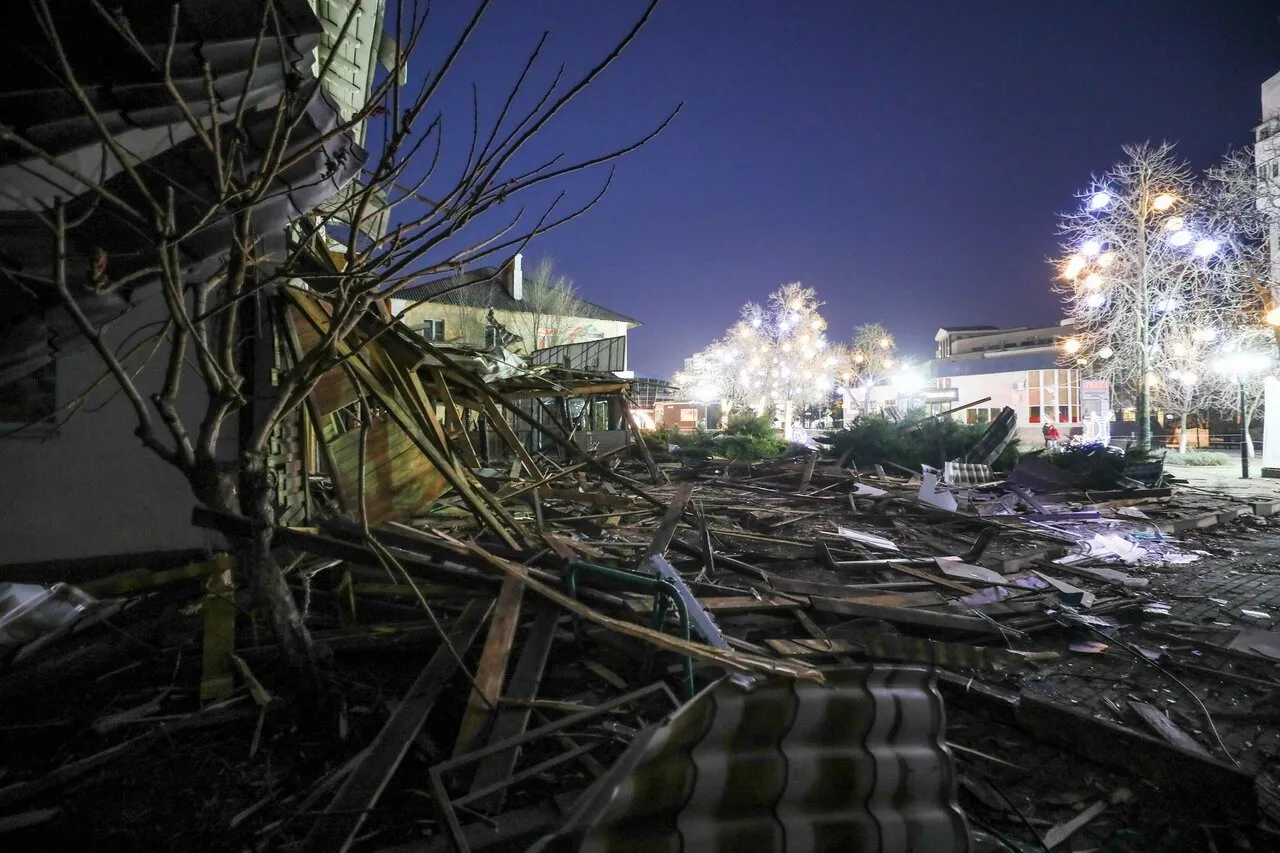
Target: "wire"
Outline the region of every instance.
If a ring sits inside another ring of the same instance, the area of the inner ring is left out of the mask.
[[[1091,625],[1082,622],[1072,624],[1083,624],[1092,631],[1109,642],[1115,643],[1171,680],[1189,694],[1199,707],[1218,746],[1231,762],[1237,767],[1241,766],[1227,748],[1221,737],[1207,708],[1197,694],[1187,685],[1167,670],[1149,658],[1138,649],[1119,637],[1110,637]]]

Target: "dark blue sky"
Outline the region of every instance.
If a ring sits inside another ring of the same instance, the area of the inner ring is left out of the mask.
[[[631,50],[547,130],[534,151],[597,152],[639,136],[680,101],[686,106],[673,125],[648,147],[620,162],[610,193],[589,215],[535,241],[525,252],[530,261],[549,254],[587,297],[644,322],[632,335],[631,365],[640,375],[667,376],[689,354],[721,334],[746,300],[761,300],[779,284],[797,279],[818,290],[833,338],[846,338],[858,322],[883,321],[909,350],[928,357],[939,325],[1053,323],[1059,316],[1045,259],[1055,253],[1055,213],[1072,204],[1072,194],[1119,157],[1122,143],[1169,139],[1198,167],[1249,141],[1259,117],[1259,83],[1280,69],[1280,2],[1131,0],[920,2],[877,0],[666,0]],[[580,71],[602,55],[645,5],[636,0],[499,0],[453,81],[479,84],[482,109],[495,113],[506,84],[542,31],[552,31],[546,57]],[[586,197],[604,175],[568,185],[577,198]]]

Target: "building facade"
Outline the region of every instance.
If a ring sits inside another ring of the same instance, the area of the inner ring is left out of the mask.
[[[599,341],[598,347],[584,348],[586,357],[599,348],[603,353],[579,366],[590,370],[592,365],[630,379],[625,346],[629,330],[641,324],[637,321],[563,290],[549,287],[524,275],[522,256],[518,254],[500,268],[487,267],[402,290],[389,300],[391,312],[430,340],[489,348],[501,344],[519,354],[528,355],[540,350]]]
[[[958,408],[951,417],[969,424],[989,423],[1006,405],[1017,413],[1018,437],[1026,448],[1042,444],[1042,428],[1047,422],[1056,424],[1064,438],[1085,432],[1085,424],[1091,420],[1105,424],[1111,419],[1108,383],[1082,379],[1077,369],[1059,366],[1058,343],[1073,332],[1072,326],[1065,321],[1055,326],[1002,329],[986,326],[940,328],[935,336],[936,356],[929,364],[930,377],[934,390],[948,391],[954,402],[933,404],[940,410]]]
[[[123,394],[117,393],[95,351],[58,336],[70,322],[53,323],[46,305],[28,307],[0,282],[9,319],[25,314],[25,321],[0,331],[0,542],[0,565],[176,550],[208,550],[218,538],[191,525],[194,497],[186,478],[135,438],[136,416]],[[334,126],[367,98],[379,58],[386,0],[363,0],[353,33],[339,46],[337,38],[350,3],[292,0],[277,4],[279,28],[259,44],[261,4],[246,0],[185,2],[170,61],[179,87],[197,107],[208,83],[234,94],[218,102],[226,115],[233,115],[243,96],[252,137],[271,119],[290,79],[310,80],[331,50],[339,52],[301,116],[295,134],[331,139],[330,149],[343,155],[344,169],[324,179],[321,168],[256,209],[281,245],[291,219],[331,197],[358,171],[363,154],[353,133],[333,134]],[[56,156],[58,166],[6,150],[0,160],[0,181],[10,190],[0,202],[0,245],[11,254],[33,245],[36,261],[45,248],[20,229],[22,212],[32,207],[84,196],[82,182],[59,176],[61,165],[110,182],[124,180],[122,163],[106,152],[98,131],[63,88],[34,62],[0,86],[0,100],[10,111],[3,117]],[[99,118],[129,158],[198,196],[208,175],[190,154],[194,132],[161,83],[138,70],[136,51],[99,25],[85,26],[85,11],[72,4],[53,4],[72,57],[95,52],[83,82],[103,96]],[[164,366],[147,365],[147,352],[131,343],[170,317],[157,285],[141,283],[130,295],[87,296],[80,305],[130,371],[138,370],[137,387],[144,398],[160,390]],[[170,35],[170,5],[146,0],[123,0],[119,8],[152,56],[164,56]],[[41,29],[10,25],[0,38],[12,52],[48,50]],[[183,382],[176,406],[185,419],[198,419],[206,402],[198,378]],[[131,244],[103,242],[115,266],[136,255]],[[189,277],[202,275],[209,259],[197,258]],[[258,85],[249,89],[240,81],[254,67]],[[235,453],[233,429],[223,440],[227,453]],[[78,400],[83,410],[65,417]]]

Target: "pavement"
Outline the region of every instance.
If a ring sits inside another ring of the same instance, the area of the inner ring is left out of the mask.
[[[1184,466],[1166,465],[1166,471],[1174,476],[1187,481],[1190,488],[1224,495],[1245,504],[1257,501],[1280,501],[1280,479],[1262,477],[1260,460],[1252,462],[1250,479],[1241,478],[1241,469],[1238,460],[1233,460],[1232,464],[1224,466]]]

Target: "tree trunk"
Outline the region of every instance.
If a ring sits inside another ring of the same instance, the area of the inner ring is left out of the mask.
[[[1181,414],[1179,441],[1179,447],[1180,453],[1185,454],[1187,451],[1187,421],[1188,417],[1186,411]]]
[[[297,675],[303,690],[313,691],[319,688],[319,676],[313,642],[287,583],[272,553],[275,519],[270,478],[264,454],[259,453],[243,453],[238,480],[239,506],[219,507],[226,511],[237,512],[249,520],[253,528],[252,534],[247,538],[231,537],[231,546],[237,558],[240,577],[247,584],[256,605],[266,610],[273,633],[280,645],[287,662]]]

